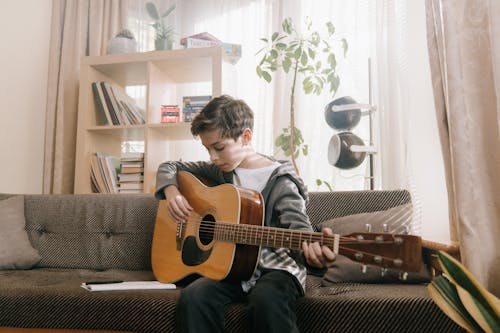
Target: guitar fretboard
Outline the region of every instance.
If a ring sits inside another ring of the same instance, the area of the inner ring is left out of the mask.
[[[321,245],[327,246],[338,254],[339,244],[339,235],[328,236],[321,233],[302,230],[294,230],[272,227],[267,227],[252,225],[239,224],[219,223],[215,223],[214,238],[216,240],[233,242],[239,244],[262,246],[277,248],[283,247],[298,250],[302,250],[302,244],[305,240],[309,243],[317,242]]]

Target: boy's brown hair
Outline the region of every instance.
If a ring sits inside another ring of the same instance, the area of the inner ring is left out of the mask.
[[[253,129],[254,117],[253,112],[247,104],[242,100],[238,100],[226,95],[222,95],[212,99],[193,120],[191,127],[191,132],[194,136],[198,136],[201,133],[213,130],[221,130],[221,138],[232,138],[236,140],[242,135],[245,128]]]

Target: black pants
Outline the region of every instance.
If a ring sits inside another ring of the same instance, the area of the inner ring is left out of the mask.
[[[274,332],[278,333],[289,332],[297,332],[295,308],[297,298],[302,294],[292,275],[283,271],[270,271],[263,274],[247,295],[242,289],[241,285],[222,281],[216,281],[205,278],[201,278],[196,280],[181,291],[181,295],[177,305],[177,318],[180,332],[224,332],[224,316],[227,306],[232,303],[241,302],[246,302],[248,313],[250,332]]]

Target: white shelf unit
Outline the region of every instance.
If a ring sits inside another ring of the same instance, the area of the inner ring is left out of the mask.
[[[182,111],[182,97],[190,95],[205,95],[218,96],[222,94],[233,94],[231,88],[234,84],[235,67],[226,56],[221,47],[208,47],[139,53],[84,57],[81,64],[78,117],[74,193],[91,193],[90,159],[93,153],[100,152],[120,157],[123,141],[137,141],[144,142],[144,192],[154,192],[156,172],[160,163],[167,160],[192,160],[207,159],[208,157],[202,146],[190,134],[190,123],[160,123],[161,113],[160,109],[162,104],[178,104]],[[132,86],[145,86],[145,125],[103,125],[98,111],[95,105],[91,82],[106,81],[124,88]]]

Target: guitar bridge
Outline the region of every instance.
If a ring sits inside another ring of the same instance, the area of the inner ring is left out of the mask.
[[[176,247],[179,252],[181,249],[182,241],[184,234],[184,227],[185,221],[179,221],[177,222],[176,235]]]

